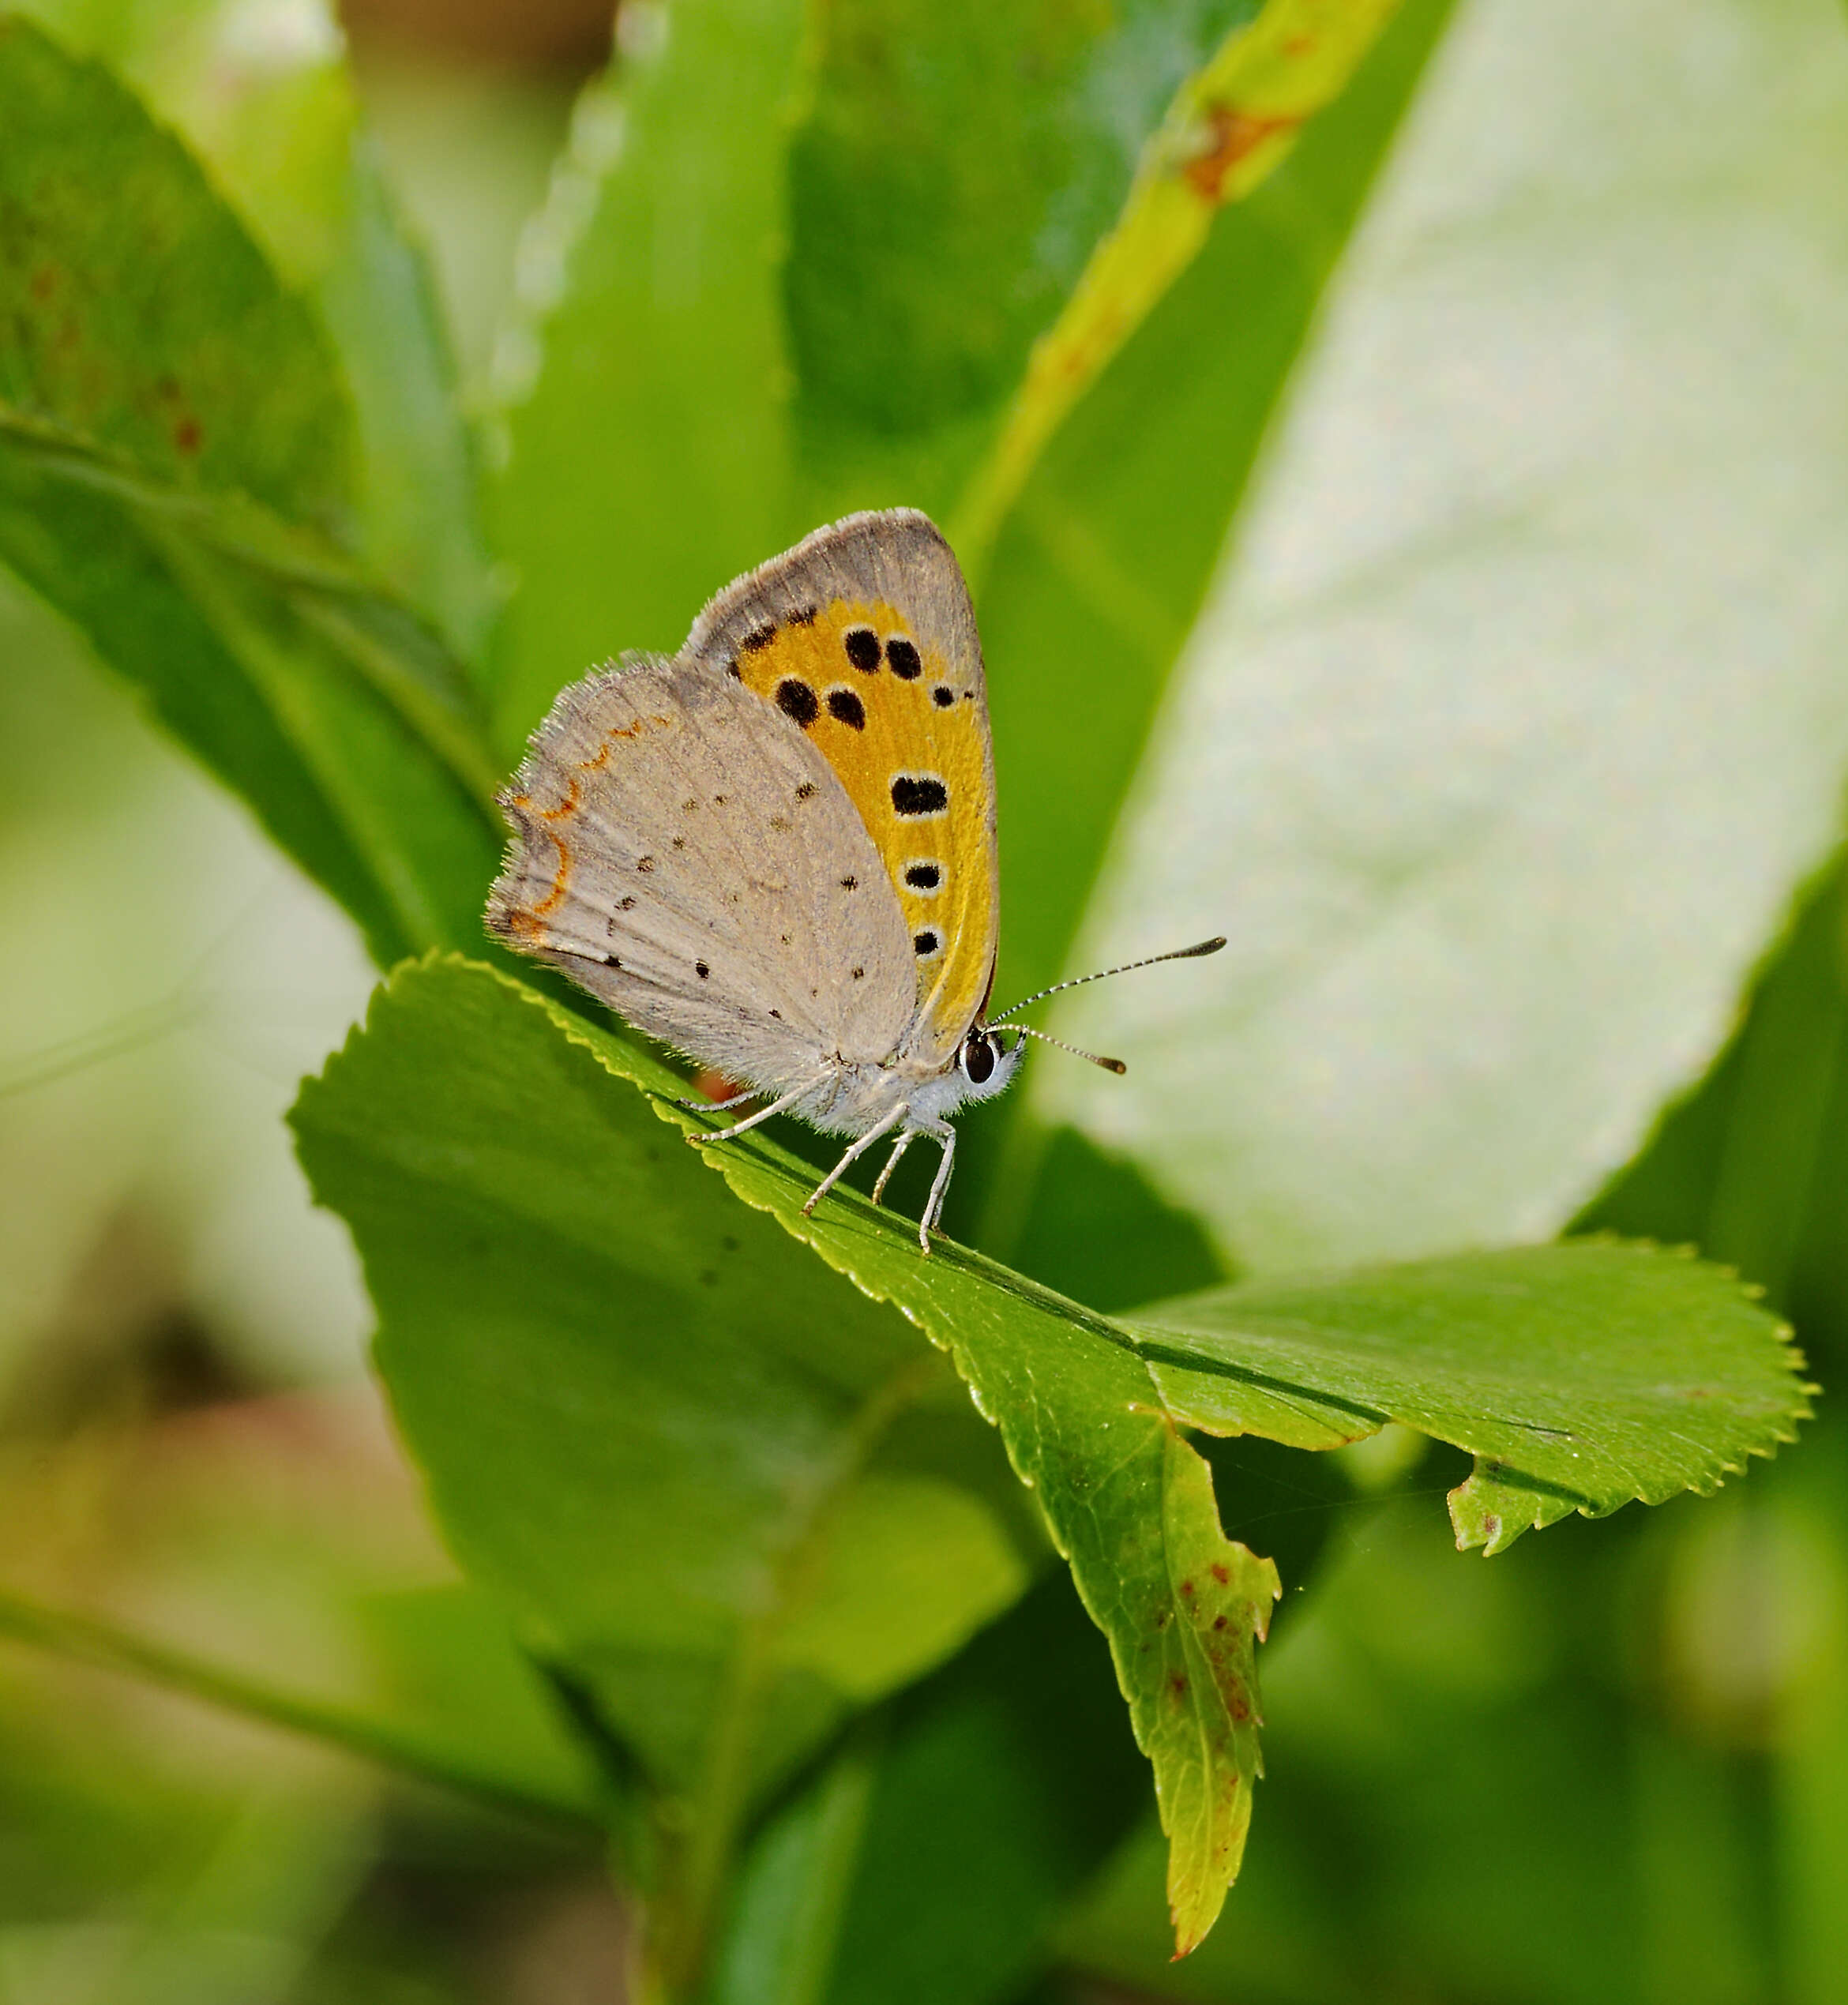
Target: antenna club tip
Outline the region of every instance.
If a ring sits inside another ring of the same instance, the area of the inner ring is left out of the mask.
[[[1128,1068],[1125,1061],[1119,1059],[1105,1058],[1099,1061],[1106,1069],[1119,1076],[1126,1074]]]
[[[1226,936],[1217,936],[1204,941],[1185,951],[1186,957],[1203,957],[1219,952],[1228,944]]]

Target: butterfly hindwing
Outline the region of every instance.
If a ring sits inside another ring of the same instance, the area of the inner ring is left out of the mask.
[[[948,1061],[987,998],[999,927],[993,769],[982,659],[967,590],[952,551],[926,516],[903,509],[852,516],[823,530],[719,593],[696,621],[681,657],[745,689],[797,728],[831,768],[856,810],[902,913],[915,971],[916,1021],[905,1056],[926,1067]]]
[[[640,661],[585,678],[560,695],[502,804],[516,832],[489,902],[489,927],[516,949],[553,962],[637,1027],[737,1079],[779,1091],[811,1075],[825,1057],[876,1064],[889,1057],[914,1013],[912,958],[903,918],[866,827],[818,749],[740,685],[684,661]]]

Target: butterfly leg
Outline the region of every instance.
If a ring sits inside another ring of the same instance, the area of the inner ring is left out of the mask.
[[[715,1102],[700,1096],[674,1100],[671,1104],[684,1110],[712,1113],[728,1110],[758,1097],[756,1088],[747,1087],[726,1098]]]
[[[871,1196],[871,1202],[876,1205],[881,1203],[885,1189],[899,1162],[920,1129],[907,1128],[899,1137],[874,1185]]]
[[[753,1115],[724,1129],[688,1134],[686,1139],[690,1144],[700,1145],[733,1139],[746,1133],[800,1100],[819,1083],[819,1076],[804,1080]]]
[[[910,1110],[902,1102],[882,1120],[853,1143],[802,1207],[804,1215],[810,1215],[818,1203],[855,1161],[906,1117]]]
[[[956,1146],[956,1131],[948,1122],[940,1121],[921,1123],[915,1132],[927,1134],[941,1142],[942,1151],[941,1159],[918,1226],[921,1250],[926,1257],[930,1254],[929,1233],[936,1229],[951,1177]]]

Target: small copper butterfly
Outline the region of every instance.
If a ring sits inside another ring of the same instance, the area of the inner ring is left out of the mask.
[[[782,1112],[853,1140],[803,1208],[810,1211],[851,1164],[885,1136],[896,1138],[873,1192],[875,1203],[911,1140],[926,1134],[942,1151],[918,1233],[927,1254],[954,1163],[952,1112],[1006,1087],[1031,1029],[999,1030],[1006,1018],[1071,982],[986,1016],[999,933],[995,781],[982,659],[967,588],[949,545],[923,513],[897,509],[845,517],[731,584],[708,604],[673,659],[629,655],[562,691],[500,803],[515,834],[486,907],[488,929],[515,949],[558,966],[637,1028],[743,1086],[721,1109],[764,1097],[769,1104],[729,1128],[689,1137],[696,1144],[734,1139]],[[1223,937],[1129,966],[1217,952]],[[1121,1061],[1077,1053],[1121,1073]]]

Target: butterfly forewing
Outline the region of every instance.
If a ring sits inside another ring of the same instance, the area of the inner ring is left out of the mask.
[[[733,679],[712,675],[685,659],[640,662],[588,678],[562,693],[502,803],[516,832],[488,907],[490,927],[516,949],[555,963],[637,1027],[739,1080],[776,1091],[791,1086],[836,1054],[849,1064],[877,1064],[890,1057],[914,1014],[911,955],[898,903],[885,892],[882,859],[817,747]]]
[[[906,1056],[927,1066],[948,1061],[984,1003],[993,971],[999,919],[993,761],[981,651],[966,586],[953,554],[929,519],[912,510],[847,517],[727,588],[700,616],[682,651],[712,676],[742,687],[798,730],[835,772],[858,814],[903,916],[918,1012]]]

